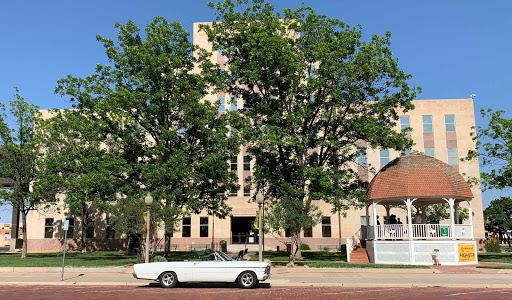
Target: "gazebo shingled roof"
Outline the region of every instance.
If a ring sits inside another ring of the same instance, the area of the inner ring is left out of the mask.
[[[460,199],[472,199],[473,195],[469,187],[461,175],[451,166],[435,158],[423,155],[410,155],[397,158],[390,162],[378,172],[371,182],[367,192],[367,199],[370,200],[406,198],[441,198],[446,197]]]

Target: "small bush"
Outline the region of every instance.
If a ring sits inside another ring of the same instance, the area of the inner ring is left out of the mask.
[[[307,244],[306,243],[302,243],[300,247],[301,250],[311,250],[310,246]]]
[[[161,256],[153,256],[151,260],[153,262],[165,262],[168,260],[165,257]]]
[[[490,239],[485,241],[485,248],[487,252],[501,252],[501,247],[499,243],[496,239],[492,238]]]

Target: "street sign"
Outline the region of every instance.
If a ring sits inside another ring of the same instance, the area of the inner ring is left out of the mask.
[[[69,220],[65,220],[64,223],[64,229],[66,232],[69,228]]]

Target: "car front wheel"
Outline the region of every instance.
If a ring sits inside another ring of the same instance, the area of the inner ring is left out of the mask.
[[[175,273],[173,272],[165,272],[160,275],[159,281],[162,288],[171,288],[175,287],[178,283],[177,277]]]
[[[255,273],[254,272],[246,271],[239,275],[238,282],[241,288],[245,288],[248,289],[253,288],[257,285],[258,281],[258,280]]]

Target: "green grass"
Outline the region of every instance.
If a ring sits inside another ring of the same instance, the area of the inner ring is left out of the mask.
[[[390,269],[388,268],[395,269],[429,269],[429,266],[419,265],[393,265],[371,264],[352,264],[336,262],[328,262],[296,262],[296,266],[302,266],[306,265],[312,268],[385,268]],[[272,265],[286,265],[288,262],[272,262]]]
[[[346,261],[346,254],[342,254],[341,256],[339,252],[330,252],[316,251],[304,252],[303,250],[302,255],[303,259],[297,260],[295,261]],[[289,254],[286,252],[269,251],[265,251],[263,254],[264,259],[268,259],[274,262],[289,262]],[[254,256],[249,260],[256,261],[258,260],[258,256]]]
[[[65,265],[68,267],[100,267],[123,266],[129,266],[138,263],[137,255],[127,255],[123,252],[116,252],[103,251],[97,252],[80,253],[76,252],[66,253],[66,258]],[[28,254],[26,259],[21,259],[21,253],[0,253],[0,267],[58,267],[62,266],[62,252],[58,253],[28,253]],[[199,260],[195,252],[171,252],[170,258],[173,258],[189,260]],[[161,255],[164,253],[157,253],[154,255]]]
[[[508,263],[512,263],[512,252],[499,253],[485,252],[481,252],[483,253],[478,253],[478,258],[479,262],[493,262]]]
[[[478,266],[475,268],[479,268],[494,269],[512,269],[512,265],[497,265],[495,266]]]

